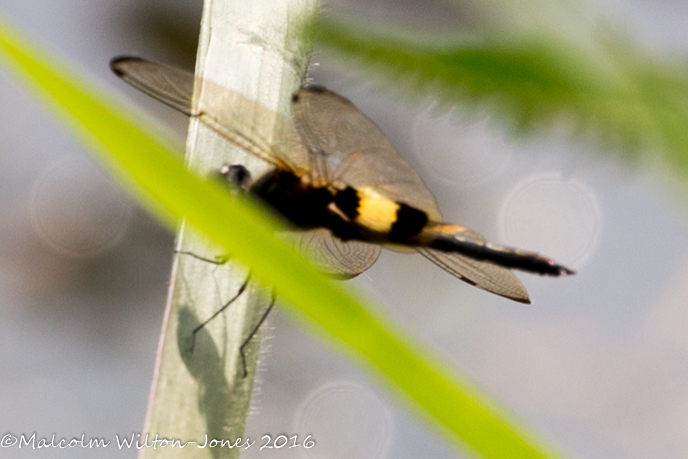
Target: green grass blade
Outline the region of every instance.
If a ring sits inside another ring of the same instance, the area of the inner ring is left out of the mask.
[[[168,224],[181,216],[254,270],[256,277],[276,289],[290,304],[287,310],[351,354],[375,375],[389,385],[427,419],[431,420],[455,445],[468,446],[485,457],[522,459],[562,457],[530,434],[516,421],[462,377],[425,352],[386,321],[361,305],[360,301],[320,275],[294,252],[271,236],[276,223],[255,206],[240,200],[230,200],[225,191],[192,175],[171,153],[170,148],[142,129],[143,123],[86,82],[21,38],[4,23],[0,23],[0,58],[53,107],[94,149],[131,191]]]

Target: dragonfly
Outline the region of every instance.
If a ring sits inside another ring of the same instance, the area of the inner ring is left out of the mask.
[[[120,56],[109,63],[114,73],[126,82],[163,103],[191,117],[195,117],[220,136],[270,165],[268,171],[254,180],[248,170],[241,164],[224,164],[216,172],[235,189],[242,190],[258,198],[283,217],[287,239],[322,272],[340,279],[350,279],[364,272],[376,262],[383,248],[404,252],[416,252],[458,279],[484,290],[521,303],[531,303],[526,289],[511,270],[517,270],[552,277],[574,274],[571,270],[540,254],[490,243],[480,234],[464,226],[444,222],[434,197],[417,172],[400,155],[377,125],[347,99],[321,86],[304,86],[291,96],[291,119],[281,117],[274,111],[212,81],[195,76],[192,72],[133,56]],[[247,373],[244,349],[264,321],[275,302],[274,289],[270,304],[240,349],[245,377]],[[217,311],[193,331],[193,336],[244,292],[250,280],[250,274],[236,294]],[[222,265],[228,258],[208,259],[192,253],[183,252],[205,261]]]
[[[291,98],[292,119],[283,119],[275,112],[211,81],[199,78],[188,71],[130,56],[122,56],[111,60],[111,68],[115,74],[136,88],[188,116],[197,118],[223,138],[265,161],[271,166],[268,172],[254,180],[243,165],[226,163],[217,171],[227,182],[261,200],[284,218],[289,241],[324,273],[342,279],[350,279],[364,272],[376,262],[383,248],[406,252],[416,252],[457,278],[481,289],[521,303],[531,303],[527,291],[511,269],[552,277],[574,274],[571,270],[540,254],[490,243],[480,234],[464,226],[444,222],[434,197],[415,170],[402,158],[376,124],[345,98],[323,87],[312,85],[300,88]],[[249,282],[249,275],[234,297],[194,330],[193,336],[244,292]],[[275,302],[274,290],[271,303],[240,349],[246,375],[244,348],[259,328]],[[196,258],[218,264],[226,262],[224,258],[208,259],[188,252]],[[194,98],[194,86],[199,90],[201,96]]]
[[[481,289],[521,303],[531,303],[526,289],[511,270],[517,270],[552,277],[574,274],[573,270],[537,253],[490,243],[478,233],[464,226],[444,222],[434,197],[417,172],[400,155],[377,125],[347,99],[321,86],[304,86],[291,96],[292,119],[281,118],[273,111],[211,81],[197,77],[189,71],[131,56],[122,56],[111,60],[111,68],[115,74],[136,88],[186,115],[197,118],[223,138],[265,161],[271,166],[268,172],[254,180],[244,166],[225,164],[220,169],[220,174],[269,206],[287,221],[290,241],[324,273],[343,279],[353,278],[373,266],[383,248],[406,252],[416,252],[457,278]],[[194,98],[194,85],[200,87],[201,97]]]

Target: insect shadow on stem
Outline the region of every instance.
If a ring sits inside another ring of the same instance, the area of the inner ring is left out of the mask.
[[[222,313],[230,307],[246,290],[252,280],[252,276],[250,270],[244,281],[234,295],[209,317],[192,330],[191,343],[189,347],[189,352],[193,354],[195,347],[197,334]],[[248,373],[246,361],[245,349],[267,318],[274,306],[276,301],[276,293],[274,289],[270,289],[270,302],[258,321],[252,328],[248,335],[242,343],[239,349],[241,358],[242,370],[242,378],[247,377]],[[175,253],[190,256],[197,260],[218,266],[224,265],[229,262],[231,258],[228,254],[216,256],[215,258],[210,258],[204,257],[189,251],[185,251],[175,250]]]
[[[228,189],[232,193],[244,193],[248,191],[251,181],[251,174],[243,165],[225,164],[215,173],[213,178],[220,180]],[[231,306],[247,289],[252,279],[252,275],[249,271],[244,281],[234,295],[209,317],[192,330],[191,342],[189,352],[193,353],[198,333],[217,317]],[[248,374],[245,351],[247,346],[265,321],[276,301],[276,292],[271,288],[271,298],[268,306],[239,348],[242,367],[242,377],[245,378]],[[217,266],[225,265],[232,259],[230,254],[219,255],[212,258],[204,257],[189,251],[175,250],[177,254],[190,256],[195,259]]]

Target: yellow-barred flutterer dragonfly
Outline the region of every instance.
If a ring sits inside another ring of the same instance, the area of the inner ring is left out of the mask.
[[[362,273],[375,263],[383,247],[406,252],[417,252],[449,273],[470,284],[503,297],[523,303],[531,303],[526,290],[510,269],[514,269],[554,277],[573,274],[571,270],[539,254],[489,243],[479,234],[465,227],[444,222],[433,196],[414,169],[404,161],[378,127],[347,99],[319,86],[303,87],[291,97],[292,120],[282,119],[273,111],[213,82],[197,78],[191,72],[133,57],[119,57],[111,60],[111,69],[123,80],[169,106],[199,120],[225,139],[267,162],[272,168],[254,181],[246,168],[240,165],[224,164],[217,172],[235,189],[243,189],[264,202],[286,220],[289,240],[323,272],[342,279],[352,278]],[[244,348],[260,326],[275,301],[273,290],[272,302],[240,349],[245,377],[246,373]],[[250,276],[232,299],[193,331],[193,335],[231,304],[246,289]],[[202,95],[194,102],[194,84]],[[225,261],[215,261],[190,254],[203,260],[220,263]]]
[[[243,188],[270,206],[290,223],[297,245],[315,256],[312,260],[323,272],[342,278],[352,278],[368,269],[377,259],[382,248],[417,252],[449,273],[470,284],[503,297],[524,303],[531,303],[526,290],[510,269],[515,269],[547,276],[574,274],[571,270],[539,254],[489,243],[479,234],[465,227],[444,222],[433,196],[414,169],[404,161],[378,127],[347,99],[319,86],[304,87],[292,95],[293,120],[277,120],[274,112],[212,82],[199,80],[204,90],[213,92],[202,106],[192,106],[195,77],[191,72],[133,57],[118,57],[111,61],[111,69],[125,81],[160,101],[190,116],[198,118],[221,136],[271,164],[271,170],[254,181],[241,165],[224,165],[221,170],[227,180]],[[282,143],[270,142],[271,133],[261,133],[259,125],[247,126],[244,119],[271,116]]]

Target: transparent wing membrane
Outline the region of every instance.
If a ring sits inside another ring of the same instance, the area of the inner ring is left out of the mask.
[[[426,248],[422,248],[417,251],[429,260],[456,277],[472,285],[501,296],[523,303],[531,303],[525,288],[514,274],[509,270],[488,262],[478,261],[456,253],[450,253]]]
[[[114,72],[128,83],[160,101],[190,116],[195,116],[223,137],[269,162],[308,175],[313,183],[330,183],[336,180],[354,187],[368,186],[392,200],[402,202],[427,212],[433,221],[441,221],[441,216],[433,196],[414,169],[406,163],[375,124],[346,99],[328,90],[318,87],[304,88],[295,94],[293,104],[297,133],[293,123],[271,110],[211,81],[196,78],[191,72],[133,57],[123,57],[112,60],[111,65]],[[201,97],[193,108],[194,82],[200,85]]]
[[[333,237],[328,229],[317,229],[303,232],[286,233],[285,239],[293,244],[297,251],[306,257],[323,273],[341,279],[349,279],[357,276],[373,265],[380,255],[381,247],[377,245],[354,241],[345,242]]]
[[[111,60],[110,66],[114,73],[129,84],[169,106],[187,115],[192,115],[192,100],[194,85],[194,74],[187,71],[133,57],[121,57]]]
[[[197,78],[191,72],[133,57],[121,57],[111,60],[111,68],[123,80],[147,94],[173,108],[192,117],[196,117],[218,134],[234,144],[273,165],[296,171],[303,171],[307,165],[309,157],[292,122],[263,105],[250,100],[237,92],[230,90],[208,80]],[[194,100],[194,84],[201,95]]]
[[[300,90],[294,97],[293,108],[296,127],[310,153],[314,181],[322,180],[327,183],[338,181],[355,188],[368,187],[392,200],[404,203],[426,212],[432,221],[441,221],[441,216],[434,198],[414,169],[401,157],[377,126],[348,100],[322,87],[308,87]]]

